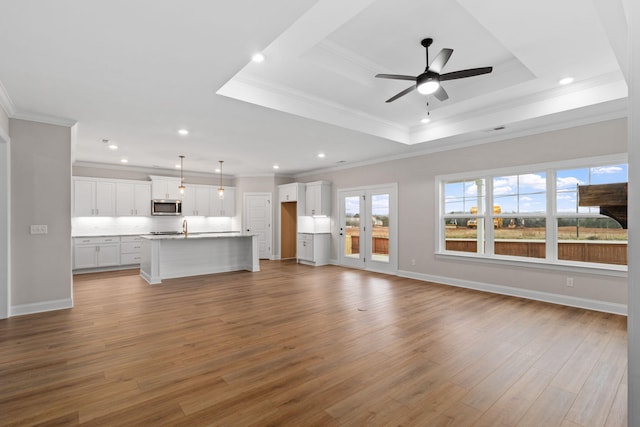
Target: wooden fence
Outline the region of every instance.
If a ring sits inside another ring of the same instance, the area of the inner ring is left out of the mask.
[[[627,243],[623,242],[571,241],[562,241],[558,243],[558,259],[561,260],[611,264],[622,265],[627,265]],[[496,254],[503,255],[540,258],[545,258],[545,242],[537,241],[528,241],[513,240],[509,241],[496,241],[494,250]],[[476,240],[466,239],[455,240],[446,240],[446,250],[466,252],[477,252]]]

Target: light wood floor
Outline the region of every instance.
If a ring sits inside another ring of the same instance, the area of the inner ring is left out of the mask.
[[[262,262],[260,273],[239,272],[164,281],[162,285],[149,286],[133,272],[75,276],[75,309],[0,320],[0,425],[130,425],[325,426],[343,425],[356,426],[626,426],[626,318],[619,316],[501,296],[331,266],[313,268],[288,262]]]

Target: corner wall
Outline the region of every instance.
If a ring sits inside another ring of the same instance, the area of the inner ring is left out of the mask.
[[[10,296],[9,292],[10,284],[10,226],[9,222],[10,218],[10,143],[8,122],[9,122],[8,116],[1,104],[0,107],[0,320],[9,317],[10,301]]]
[[[71,128],[10,118],[11,154],[11,268],[12,274],[11,297],[11,316],[72,307],[71,240]],[[30,225],[48,225],[48,234],[30,234]]]
[[[540,299],[552,296],[558,302],[615,312],[625,312],[627,303],[627,278],[608,275],[594,275],[587,272],[566,271],[551,268],[496,264],[435,255],[437,232],[435,228],[435,216],[437,212],[436,176],[480,170],[495,169],[623,153],[627,151],[627,131],[625,118],[464,148],[422,155],[347,169],[328,171],[302,177],[298,181],[306,182],[324,179],[333,182],[332,215],[337,222],[338,215],[337,190],[352,187],[398,183],[398,271],[404,276],[450,284]],[[337,234],[334,228],[332,242],[332,259],[338,260]],[[574,287],[569,289],[564,283],[568,274],[575,278]],[[411,266],[411,259],[416,259],[416,266]]]

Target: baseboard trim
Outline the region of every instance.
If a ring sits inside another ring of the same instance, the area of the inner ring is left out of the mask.
[[[11,307],[10,312],[10,316],[18,316],[38,313],[73,308],[73,298],[64,299],[48,301],[36,303],[17,305]]]
[[[479,282],[425,274],[399,270],[396,274],[400,277],[409,278],[424,281],[476,290],[504,295],[524,298],[539,301],[562,305],[580,308],[626,316],[628,308],[625,304],[613,303],[583,298],[537,291]]]

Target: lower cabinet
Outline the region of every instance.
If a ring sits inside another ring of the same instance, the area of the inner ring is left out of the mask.
[[[141,260],[141,244],[142,238],[139,236],[121,236],[120,253],[120,264],[123,265],[140,264]]]
[[[98,267],[115,266],[120,264],[120,237],[102,237],[74,238],[74,246],[73,269],[95,268]]]
[[[309,233],[299,233],[298,236],[297,248],[298,254],[298,262],[300,263],[317,266],[329,264],[330,239],[331,235],[328,233],[315,234]]]

